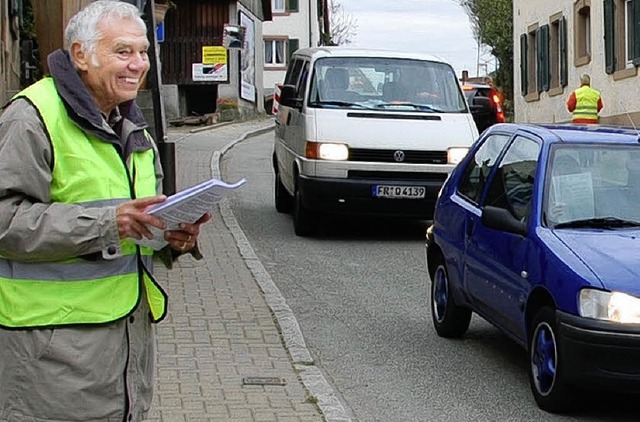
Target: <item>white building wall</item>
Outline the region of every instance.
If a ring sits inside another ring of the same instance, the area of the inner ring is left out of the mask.
[[[317,4],[317,0],[299,0],[298,11],[285,14],[280,14],[274,13],[271,21],[265,21],[262,28],[263,34],[263,38],[278,37],[285,37],[289,39],[299,39],[299,48],[303,48],[317,46],[320,40]],[[276,83],[282,83],[286,72],[286,65],[281,67],[274,68],[264,66],[264,56],[262,56],[262,66],[264,77],[264,84],[265,92],[272,91]]]
[[[602,93],[604,108],[600,114],[602,123],[617,116],[640,111],[640,97],[638,93],[639,76],[631,77],[615,81],[613,75],[605,73],[605,58],[603,4],[602,0],[592,0],[590,4],[591,30],[591,61],[587,64],[576,67],[574,61],[575,55],[573,1],[543,0],[513,0],[514,24],[514,118],[515,122],[542,123],[570,121],[571,115],[564,104],[573,90],[579,87],[581,74],[588,73],[591,77],[591,86]],[[549,17],[561,11],[567,23],[568,71],[568,84],[559,95],[550,96],[548,92],[541,92],[538,100],[526,102],[520,91],[521,82],[520,61],[520,35],[528,32],[528,28],[536,23],[540,26],[550,23]]]

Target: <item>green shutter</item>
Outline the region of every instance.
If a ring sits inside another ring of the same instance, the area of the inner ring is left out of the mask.
[[[286,3],[286,11],[289,12],[298,12],[298,0],[287,0]]]
[[[536,30],[536,49],[537,71],[537,86],[538,92],[548,91],[549,87],[549,78],[550,74],[549,67],[549,25],[544,25]]]
[[[614,0],[604,0],[604,33],[605,55],[605,67],[606,73],[610,74],[615,71],[615,50],[614,29],[615,9]]]
[[[295,51],[298,50],[299,46],[299,40],[297,39],[289,39],[287,43],[287,62],[290,62],[292,56]]]
[[[559,21],[559,45],[560,55],[559,59],[560,63],[560,72],[559,79],[560,85],[564,87],[568,85],[568,60],[567,37],[567,31],[566,18],[562,17]]]
[[[522,34],[520,37],[520,58],[521,86],[521,95],[526,96],[528,92],[528,64],[527,60],[528,56],[527,46],[528,38],[528,34]]]
[[[634,15],[633,24],[633,43],[634,41],[633,50],[633,65],[640,65],[640,0],[633,0],[633,17]]]

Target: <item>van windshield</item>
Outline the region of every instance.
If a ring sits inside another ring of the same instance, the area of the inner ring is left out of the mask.
[[[421,60],[372,57],[336,57],[319,59],[315,62],[309,94],[309,106],[321,108],[348,108],[399,111],[442,113],[460,113],[469,112],[452,67],[444,63]]]

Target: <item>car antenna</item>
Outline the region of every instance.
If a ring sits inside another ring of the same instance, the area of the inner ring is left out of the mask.
[[[638,136],[637,141],[639,144],[640,142],[640,132],[634,123],[632,118],[629,112],[627,111],[626,110],[626,115],[627,115],[631,123],[631,124],[636,132],[637,136]]]

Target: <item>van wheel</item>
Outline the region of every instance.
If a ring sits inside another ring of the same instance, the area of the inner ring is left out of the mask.
[[[457,305],[454,298],[449,277],[444,258],[440,255],[437,259],[436,268],[433,274],[431,282],[431,311],[434,327],[438,335],[445,338],[458,338],[465,334],[469,327],[472,314],[471,309]]]
[[[275,186],[274,193],[275,205],[277,212],[282,213],[290,213],[292,209],[292,205],[293,199],[284,186],[282,182],[278,171],[276,171],[275,176]]]
[[[294,201],[293,218],[295,234],[302,237],[312,234],[314,229],[314,213],[309,210],[303,205],[300,190],[296,184],[296,187],[294,197]]]
[[[543,410],[553,413],[561,413],[574,409],[576,393],[572,392],[565,376],[557,335],[554,310],[549,307],[543,307],[534,315],[529,335],[529,342],[528,346],[530,359],[529,370],[529,378],[532,392],[537,405]]]

